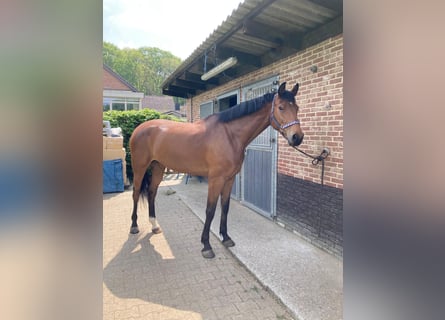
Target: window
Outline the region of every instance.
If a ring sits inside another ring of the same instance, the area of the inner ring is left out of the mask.
[[[220,112],[228,109],[238,104],[239,103],[238,98],[239,91],[237,90],[233,90],[235,91],[228,92],[217,97],[218,109],[217,111]]]
[[[112,105],[112,110],[123,111],[125,111],[125,103],[119,102],[113,102]]]
[[[210,115],[214,113],[213,106],[213,102],[212,101],[205,103],[201,105],[200,106],[200,119],[203,119]]]
[[[226,97],[218,100],[219,111],[221,112],[222,111],[229,109],[229,108],[234,106],[237,105],[237,95],[235,94],[236,95],[228,96]]]
[[[114,110],[120,111],[131,110],[139,110],[140,101],[139,99],[129,98],[118,98],[104,97],[103,102],[103,111]]]
[[[111,110],[111,99],[107,98],[104,98],[103,103],[103,111],[107,111]]]
[[[126,102],[127,110],[138,110],[139,108],[139,101],[136,99],[128,99],[127,97]]]

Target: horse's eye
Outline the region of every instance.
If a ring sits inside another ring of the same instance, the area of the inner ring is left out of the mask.
[[[284,110],[284,107],[281,105],[279,105],[279,110]]]

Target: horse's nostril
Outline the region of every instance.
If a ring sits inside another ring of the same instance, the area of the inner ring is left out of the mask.
[[[297,134],[295,134],[292,136],[293,144],[298,146],[299,145],[300,145],[303,139],[304,135],[303,134],[300,138]]]

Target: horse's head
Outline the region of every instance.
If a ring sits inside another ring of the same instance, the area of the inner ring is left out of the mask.
[[[300,122],[297,117],[299,107],[296,103],[295,97],[298,91],[299,86],[298,82],[291,91],[285,91],[286,82],[283,82],[280,86],[277,93],[274,97],[270,116],[270,120],[272,127],[280,132],[288,141],[289,145],[294,146],[300,145],[303,140],[304,135],[300,126]]]

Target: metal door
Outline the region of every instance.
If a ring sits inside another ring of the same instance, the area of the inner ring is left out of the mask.
[[[275,215],[276,205],[276,190],[277,134],[275,130],[269,126],[256,138],[252,141],[246,149],[245,154],[241,177],[241,199],[242,203],[265,216],[271,218]],[[269,92],[275,92],[278,87],[278,77],[275,77],[247,86],[243,88],[243,102],[263,95]]]

